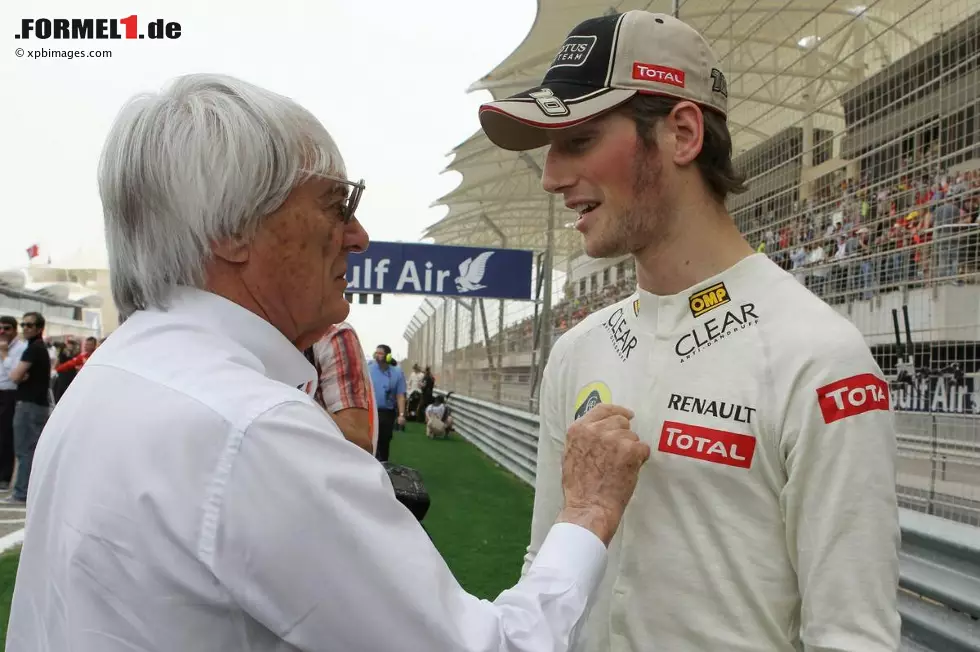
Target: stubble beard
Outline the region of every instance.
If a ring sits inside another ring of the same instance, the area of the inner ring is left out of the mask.
[[[586,253],[593,258],[607,258],[633,254],[665,240],[668,229],[667,217],[670,213],[664,202],[662,165],[657,157],[650,156],[652,147],[640,143],[637,148],[632,168],[633,180],[633,195],[626,211],[620,215],[612,217],[594,242],[586,244]]]

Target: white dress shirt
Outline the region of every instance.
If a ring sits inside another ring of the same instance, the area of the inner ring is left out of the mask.
[[[316,374],[304,356],[270,324],[228,300],[201,291],[181,288],[168,311],[140,311],[129,318],[90,358],[49,420],[35,452],[25,539],[13,600],[7,643],[7,652],[260,652],[296,650],[343,652],[558,651],[569,647],[605,567],[605,547],[593,533],[571,524],[555,525],[523,580],[490,603],[464,592],[412,514],[395,499],[387,474],[373,456],[347,441],[311,396]]]
[[[10,378],[10,373],[17,365],[20,361],[23,353],[27,346],[27,342],[20,338],[16,338],[9,343],[8,354],[0,363],[0,390],[12,391],[17,389],[17,383]]]

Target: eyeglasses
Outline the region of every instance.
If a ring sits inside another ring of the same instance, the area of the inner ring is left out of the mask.
[[[320,178],[331,180],[349,186],[351,189],[340,209],[340,213],[344,224],[349,224],[354,217],[363,192],[365,189],[365,179],[355,182],[336,176],[309,171],[305,171]]]
[[[35,322],[21,322],[20,325],[23,328],[35,328],[37,327],[37,323]]]

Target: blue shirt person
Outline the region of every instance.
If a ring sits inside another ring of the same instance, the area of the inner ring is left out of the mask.
[[[373,361],[368,365],[378,411],[378,441],[376,456],[382,462],[387,461],[396,417],[399,426],[405,426],[405,405],[406,381],[401,369],[395,364],[389,346],[382,344],[376,348]]]

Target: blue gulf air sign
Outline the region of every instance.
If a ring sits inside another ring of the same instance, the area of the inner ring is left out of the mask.
[[[390,293],[528,300],[532,299],[533,252],[526,250],[383,242],[372,241],[366,253],[348,255],[347,292],[358,293]]]

